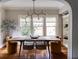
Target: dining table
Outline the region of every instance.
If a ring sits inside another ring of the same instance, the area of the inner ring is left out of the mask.
[[[10,38],[9,41],[13,41],[20,42],[20,44],[19,55],[20,57],[21,49],[22,45],[24,41],[28,41],[26,42],[33,41],[31,42],[42,41],[47,42],[47,46],[49,54],[49,59],[51,59],[51,56],[50,45],[51,42],[57,42],[62,41],[60,39],[55,37],[56,36],[50,36],[52,37],[48,36],[41,36],[36,39],[33,39],[29,36],[20,36],[18,37],[17,35],[15,38],[14,36],[11,40]]]

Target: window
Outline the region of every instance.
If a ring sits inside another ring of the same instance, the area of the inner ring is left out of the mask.
[[[20,19],[20,23],[21,31],[22,35],[31,35],[29,34],[44,36],[42,35],[51,36],[55,36],[56,34],[56,17],[46,17],[46,19],[44,19],[44,18],[40,16],[39,20],[37,17],[33,17],[33,19],[32,19],[29,17],[25,17],[21,16]]]
[[[56,17],[46,17],[46,35],[49,36],[53,36],[51,35],[55,36],[56,34]]]

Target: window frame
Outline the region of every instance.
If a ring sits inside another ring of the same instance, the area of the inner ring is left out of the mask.
[[[57,25],[58,27],[57,23],[58,19],[58,15],[45,15],[47,16],[43,17],[43,36],[46,36],[46,29],[47,31],[46,26],[46,17],[56,17],[56,26],[53,26],[56,28],[55,32],[56,30],[56,35],[57,33]],[[31,26],[30,25],[31,31],[32,36],[34,32],[32,29],[33,29],[33,21],[31,16],[27,16],[29,17],[30,17],[31,21],[29,22],[31,22],[30,24]],[[19,28],[20,26],[20,17],[26,16],[27,15],[19,15],[18,19],[19,17],[19,23],[18,21],[19,24]]]

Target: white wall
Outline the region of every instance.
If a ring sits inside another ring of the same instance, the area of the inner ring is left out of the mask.
[[[25,10],[20,10],[14,9],[16,10],[6,10],[6,19],[11,19],[18,20],[18,16],[21,15],[26,15],[27,13],[27,11]],[[60,12],[57,10],[49,10],[45,12],[48,14],[51,15],[56,15]],[[31,12],[31,11],[30,10],[30,12]]]
[[[0,9],[0,26],[1,24],[1,20],[5,19],[5,11],[1,6]],[[3,41],[3,36],[1,32],[1,25],[0,27],[0,48],[2,48],[4,44]]]
[[[59,14],[58,16],[57,27],[57,32],[58,30],[57,35],[60,36],[61,36],[61,18]]]

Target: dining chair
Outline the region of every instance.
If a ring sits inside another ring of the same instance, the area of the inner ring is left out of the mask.
[[[43,41],[40,41],[36,42],[36,49],[39,50],[45,50],[47,46],[47,43]]]
[[[46,48],[46,42],[42,41],[37,41],[35,43],[34,41],[36,49],[41,50],[47,49]],[[36,36],[30,35],[31,39],[36,39],[39,40],[37,39],[41,36]]]
[[[14,54],[17,52],[17,42],[11,41],[8,40],[13,38],[12,37],[8,37],[7,40],[7,48],[8,54],[11,54],[9,55]]]
[[[46,56],[47,52],[47,42],[41,41],[37,41],[36,44],[36,49],[37,53],[41,52],[40,53],[42,57]]]
[[[29,59],[31,57],[30,54],[31,56],[34,48],[34,42],[31,41],[31,42],[24,41],[23,44],[23,50],[28,50],[26,51],[28,52],[25,51],[25,57],[27,57]]]
[[[57,41],[59,42],[51,42],[51,51],[52,55],[54,53],[58,53],[56,54],[61,53],[61,41]]]

